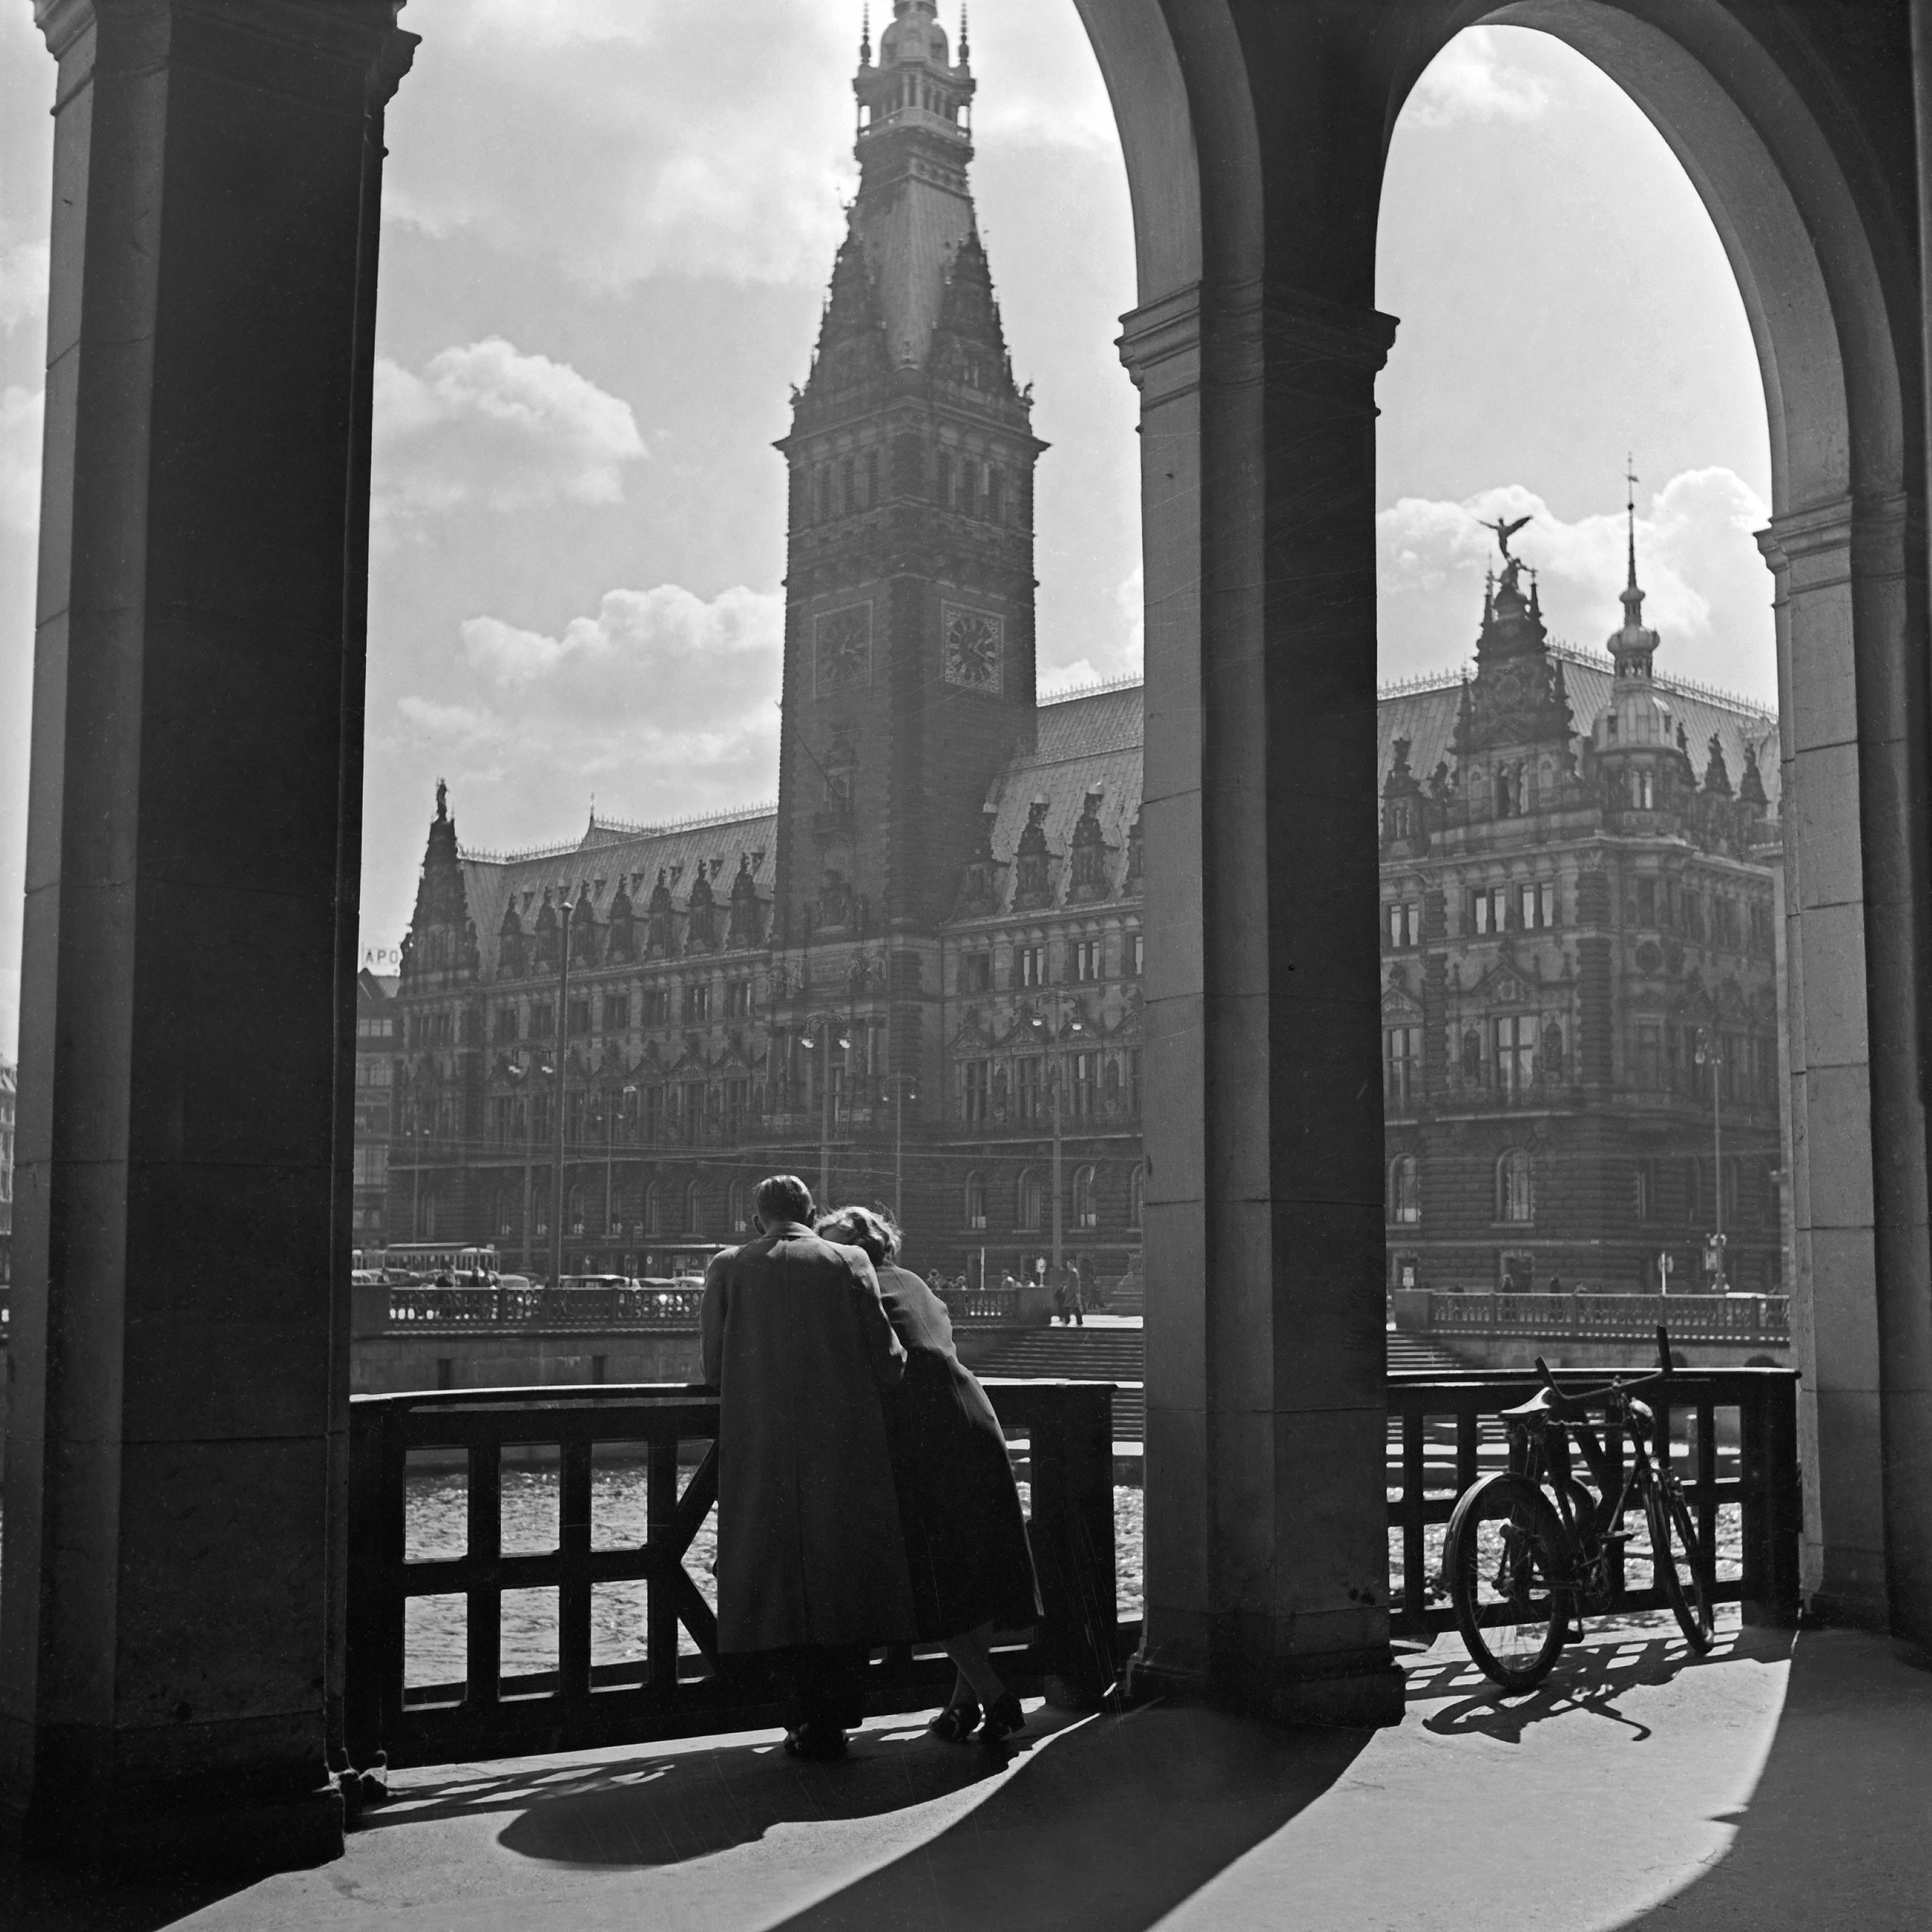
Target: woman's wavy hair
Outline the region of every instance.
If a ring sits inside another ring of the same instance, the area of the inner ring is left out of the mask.
[[[901,1248],[901,1232],[888,1214],[862,1207],[848,1205],[824,1215],[817,1222],[815,1232],[823,1238],[841,1245],[856,1246],[866,1254],[876,1268],[895,1262]]]

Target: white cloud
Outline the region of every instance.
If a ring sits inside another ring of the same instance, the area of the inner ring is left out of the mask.
[[[388,118],[393,174],[409,178],[408,193],[385,194],[388,219],[437,238],[464,233],[498,250],[546,260],[578,284],[614,290],[659,274],[716,275],[745,284],[822,278],[842,230],[839,194],[851,185],[850,76],[856,51],[855,22],[790,0],[737,0],[727,10],[671,0],[557,0],[532,8],[495,0],[412,0],[412,24],[424,34],[424,54]]]
[[[566,502],[594,506],[622,500],[622,466],[646,454],[629,404],[600,389],[568,365],[520,352],[499,337],[439,352],[418,376],[388,358],[379,358],[375,373],[374,494],[379,518],[446,511],[471,503],[503,512]]]
[[[0,391],[0,526],[32,536],[38,525],[44,401],[43,392],[11,384]]]
[[[1507,63],[1492,29],[1474,27],[1457,35],[1438,54],[1420,76],[1403,108],[1403,118],[1423,127],[1441,127],[1464,121],[1530,121],[1542,116],[1551,102],[1551,90],[1544,79]]]
[[[641,820],[728,808],[775,794],[784,620],[783,596],[734,587],[707,601],[675,584],[607,592],[596,614],[578,616],[555,636],[481,615],[460,625],[459,655],[446,672],[440,696],[406,695],[396,705],[396,728],[380,748],[424,768],[432,758],[465,802],[465,837],[520,847],[581,808],[586,793],[596,791],[600,810]]]
[[[10,330],[24,322],[36,320],[44,315],[46,304],[50,262],[49,244],[44,240],[25,240],[0,247],[0,330]]]
[[[1377,518],[1382,676],[1390,679],[1453,668],[1472,652],[1480,620],[1484,572],[1496,560],[1495,538],[1483,522],[1528,514],[1533,520],[1510,540],[1513,552],[1538,571],[1544,617],[1552,637],[1594,650],[1622,621],[1618,597],[1626,578],[1626,526],[1622,506],[1569,521],[1554,515],[1542,498],[1519,484],[1490,488],[1459,502],[1406,496]],[[1733,470],[1714,466],[1680,472],[1651,497],[1636,522],[1639,581],[1646,594],[1644,621],[1661,633],[1658,670],[1742,691],[1771,703],[1776,689],[1770,603],[1772,584],[1753,536],[1768,515],[1767,506]]]

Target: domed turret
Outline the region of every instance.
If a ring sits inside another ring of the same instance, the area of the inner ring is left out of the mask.
[[[1606,640],[1606,647],[1614,662],[1616,680],[1610,704],[1598,713],[1592,728],[1593,742],[1598,754],[1642,748],[1674,749],[1678,730],[1675,710],[1653,686],[1653,658],[1660,640],[1659,633],[1641,623],[1644,595],[1637,582],[1634,550],[1634,494],[1627,496],[1627,584],[1621,594],[1624,623]]]
[[[893,22],[882,33],[878,46],[880,65],[922,62],[941,68],[948,67],[948,38],[944,28],[938,23],[934,0],[895,0]]]

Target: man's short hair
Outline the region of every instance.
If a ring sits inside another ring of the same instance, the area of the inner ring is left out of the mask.
[[[803,1180],[794,1174],[781,1174],[768,1177],[759,1184],[754,1192],[754,1210],[760,1222],[768,1227],[779,1222],[812,1226],[814,1211],[812,1196]]]

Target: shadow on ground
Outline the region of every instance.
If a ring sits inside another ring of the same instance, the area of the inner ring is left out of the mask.
[[[982,1804],[912,1852],[782,1922],[784,1932],[868,1932],[911,1925],[936,1932],[1143,1932],[1331,1788],[1370,1741],[1371,1731],[1276,1728],[1198,1710],[1154,1706],[1120,1717],[1096,1716],[1037,1748]]]
[[[1772,1928],[1804,1928],[1806,1932],[1921,1932],[1932,1920],[1932,1660],[1876,1635],[1826,1630],[1801,1635],[1793,1650],[1785,1701],[1771,1750],[1748,1804],[1721,1820],[1736,1827],[1730,1851],[1684,1889],[1626,1924],[1622,1932],[1694,1927],[1700,1932],[1772,1932]]]
[[[153,1932],[246,1887],[252,1881],[246,1876],[171,1884],[117,1880],[0,1854],[0,1926],[7,1932]]]
[[[1484,1678],[1460,1648],[1444,1659],[1420,1658],[1407,1664],[1407,1696],[1411,1703],[1434,1700],[1454,1690],[1466,1693],[1423,1718],[1424,1729],[1446,1738],[1478,1734],[1508,1744],[1519,1744],[1533,1726],[1576,1713],[1590,1714],[1627,1730],[1630,1743],[1646,1742],[1652,1735],[1649,1727],[1624,1712],[1618,1701],[1637,1688],[1666,1683],[1684,1670],[1715,1667],[1744,1658],[1767,1663],[1780,1660],[1790,1649],[1789,1631],[1720,1627],[1718,1644],[1706,1657],[1694,1653],[1673,1624],[1668,1633],[1631,1630],[1565,1648],[1547,1679],[1528,1693],[1509,1693]]]

